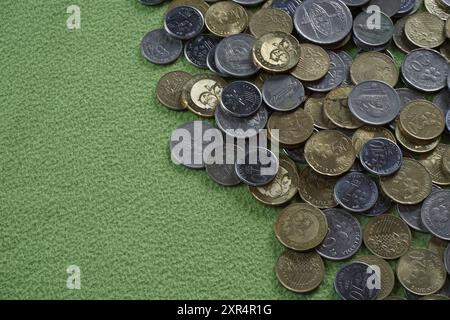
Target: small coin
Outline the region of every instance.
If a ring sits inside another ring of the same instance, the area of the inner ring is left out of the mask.
[[[275,111],[288,112],[298,108],[303,102],[305,98],[305,91],[301,82],[290,75],[282,74],[284,75],[276,75],[272,76],[265,81],[262,90],[263,99],[268,106]]]
[[[311,291],[317,288],[323,280],[325,272],[325,266],[320,256],[315,252],[308,252],[306,253],[296,252],[292,250],[285,250],[280,256],[277,261],[276,268],[276,274],[278,279],[283,286],[289,290],[298,293],[303,293]]]
[[[353,83],[351,77],[350,73],[351,67],[353,63],[353,58],[346,52],[342,50],[338,51],[336,53],[341,59],[344,63],[345,67],[345,73],[346,77],[343,82],[342,85],[350,85]]]
[[[341,128],[348,129],[356,129],[363,126],[363,122],[357,119],[351,112],[348,106],[348,96],[353,89],[353,87],[349,86],[344,86],[336,89],[330,92],[326,97],[324,103],[324,112],[327,118],[335,125]]]
[[[364,256],[358,257],[354,260],[357,261],[362,262],[367,264],[373,268],[375,267],[380,270],[380,291],[378,296],[378,300],[386,299],[391,293],[394,288],[395,282],[395,275],[389,263],[385,261],[385,260],[373,255]]]
[[[423,201],[432,192],[432,183],[430,175],[424,166],[417,161],[404,157],[402,167],[396,173],[390,176],[380,178],[380,184],[381,188],[386,195],[393,200],[401,204],[410,205],[417,204]]]
[[[444,113],[445,115],[450,109],[450,91],[446,88],[445,88],[437,94],[433,100],[433,103],[441,109]]]
[[[241,181],[250,186],[257,187],[266,185],[273,181],[278,173],[279,165],[279,161],[276,155],[271,151],[262,147],[253,148],[246,152],[244,157],[237,160],[235,167],[236,172]]]
[[[400,114],[399,120],[402,128],[406,134],[418,140],[431,140],[440,136],[443,132],[445,128],[445,121],[443,111],[431,102],[424,100],[412,101],[404,107]]]
[[[424,13],[419,13],[412,16],[408,19],[405,25],[405,33],[409,41],[415,45],[422,48],[435,48],[443,44],[445,40],[444,30],[445,22],[438,17],[429,13],[423,12]]]
[[[370,280],[369,278],[376,272],[366,263],[360,262],[351,262],[342,266],[337,272],[334,284],[337,294],[344,300],[376,300],[380,292],[380,289],[375,287],[371,287],[367,285]]]
[[[412,51],[418,48],[416,45],[412,44],[406,36],[405,31],[405,26],[407,19],[408,21],[409,16],[402,18],[395,23],[394,29],[393,40],[396,46],[402,51],[407,54]]]
[[[390,140],[383,138],[374,138],[364,144],[361,150],[360,155],[361,164],[363,165],[366,170],[373,174],[380,176],[386,176],[391,175],[399,170],[402,164],[403,158],[403,154],[399,146]]]
[[[208,68],[207,62],[207,58],[210,51],[213,48],[218,44],[219,40],[217,37],[207,34],[201,34],[187,42],[184,48],[184,53],[186,58],[190,63],[199,68],[206,69]]]
[[[336,201],[344,208],[352,212],[363,212],[367,211],[373,207],[377,201],[379,192],[376,183],[363,173],[357,172],[351,172],[340,178],[336,184],[334,192]]]
[[[375,5],[379,7],[381,11],[390,17],[392,17],[397,14],[401,7],[401,0],[371,0],[368,5],[368,7]]]
[[[291,148],[284,148],[283,150],[286,155],[292,160],[298,163],[302,164],[306,164],[306,161],[304,157],[304,146],[299,146],[301,147]]]
[[[320,175],[320,174],[316,172],[310,167],[306,167],[300,174],[299,187],[299,193],[302,200],[320,209],[333,208],[338,205],[335,199],[334,194],[334,188],[338,179],[338,178]]]
[[[312,134],[314,130],[313,118],[303,109],[300,108],[292,112],[274,112],[270,117],[267,126],[269,133],[269,137],[272,141],[276,141],[285,146],[296,146],[306,141]]]
[[[443,169],[446,174],[450,175],[450,147],[447,147],[447,151],[444,154],[442,160],[442,165]]]
[[[379,14],[377,23],[380,24],[375,28],[368,28],[368,22],[374,14],[370,12],[363,11],[356,16],[354,20],[353,29],[353,35],[361,42],[365,45],[374,47],[378,46],[382,46],[391,41],[394,31],[394,25],[390,17],[382,12]]]
[[[292,19],[288,13],[280,9],[270,8],[262,8],[252,15],[249,22],[249,30],[254,36],[258,38],[267,33],[272,32],[278,31],[290,34],[293,29],[293,23]]]
[[[280,9],[286,12],[292,17],[294,16],[296,9],[302,2],[302,0],[267,0],[263,6],[263,8],[269,7],[274,8]]]
[[[332,260],[344,260],[354,255],[360,248],[362,244],[362,227],[358,220],[345,210],[341,209],[327,209],[323,211],[326,217],[328,225],[328,232],[326,238],[315,250],[323,257]]]
[[[164,29],[157,29],[152,31],[151,31],[145,35],[141,43],[141,52],[144,58],[153,63],[158,64],[168,64],[176,60],[181,54],[183,49],[183,45],[181,41],[177,39],[170,37]]]
[[[193,7],[189,6],[179,6],[175,7],[166,13],[164,20],[164,26],[166,31],[173,37],[177,39],[184,40],[191,39],[200,34],[203,29],[204,25],[204,19],[202,13],[197,9]]]
[[[300,45],[300,58],[298,64],[289,72],[294,76],[299,79],[303,81],[314,81],[318,80],[322,78],[328,73],[330,66],[331,61],[328,53],[324,49],[319,46],[312,44],[304,43]]]
[[[352,141],[357,157],[359,158],[362,147],[366,143],[372,139],[377,138],[383,138],[388,139],[393,142],[397,141],[392,133],[388,129],[383,127],[378,127],[364,126],[355,131],[352,137]]]
[[[305,158],[309,165],[317,172],[323,175],[330,176],[339,176],[351,169],[356,158],[354,149],[350,138],[338,131],[334,130],[326,130],[316,133],[309,139],[305,145]]]
[[[449,243],[450,242],[446,241],[434,236],[432,236],[429,241],[427,247],[427,249],[431,251],[443,259],[445,251]]]
[[[238,117],[248,117],[254,114],[258,111],[261,106],[262,102],[262,95],[259,89],[253,84],[247,81],[235,81],[225,86],[222,92],[220,100],[220,105],[225,112],[233,116]]]
[[[205,14],[205,22],[206,26],[210,32],[218,36],[225,37],[238,34],[242,32],[247,28],[248,22],[248,15],[246,10],[240,5],[231,1],[220,1],[211,5]]]
[[[313,117],[314,126],[319,129],[333,129],[337,127],[335,126],[325,114],[324,110],[324,106],[325,96],[321,95],[315,95],[307,99],[304,106],[304,110],[311,115],[312,119]]]
[[[414,294],[422,296],[432,294],[441,289],[445,282],[446,278],[446,274],[444,265],[441,259],[434,253],[425,249],[413,249],[403,256],[400,259],[397,266],[397,276],[400,282],[406,289]]]
[[[224,144],[222,150],[222,154],[216,154],[216,153],[209,155],[206,161],[205,165],[206,171],[209,177],[214,181],[220,185],[225,186],[235,186],[241,183],[241,182],[235,171],[235,163],[239,155],[238,150],[243,153],[243,150],[232,144]]]
[[[439,137],[435,139],[431,140],[424,141],[418,140],[411,137],[406,134],[401,127],[400,123],[397,123],[397,125],[395,128],[395,134],[398,141],[404,148],[415,153],[425,153],[429,152],[433,150],[437,147],[440,142],[441,138]]]
[[[446,186],[450,185],[450,175],[444,170],[443,161],[445,153],[450,150],[450,146],[441,143],[431,152],[427,154],[420,155],[417,159],[428,171],[432,179],[433,183],[442,186]]]
[[[199,10],[202,14],[204,16],[209,7],[209,6],[205,1],[201,0],[172,0],[168,5],[167,11],[169,11],[176,7],[181,6],[190,6],[195,8]]]
[[[169,109],[177,111],[181,111],[187,108],[181,104],[181,97],[183,85],[193,77],[189,73],[181,71],[172,71],[162,76],[158,82],[156,89],[156,95],[159,101],[165,106]]]
[[[426,0],[424,1],[426,10],[430,13],[437,16],[442,20],[447,20],[450,16],[450,12],[448,11],[438,3],[439,0]]]
[[[449,241],[450,239],[450,190],[441,190],[434,192],[424,201],[421,212],[422,221],[424,225],[432,234],[441,239]]]
[[[366,52],[358,55],[351,66],[350,73],[352,80],[356,85],[364,81],[373,80],[377,80],[382,81],[394,87],[397,83],[399,79],[399,71],[394,62],[390,57],[382,53],[376,52]]]
[[[322,78],[316,81],[308,82],[304,83],[305,87],[311,91],[316,92],[328,92],[338,87],[343,83],[347,76],[346,71],[347,71],[346,66],[341,58],[337,54],[332,51],[327,51],[328,55],[330,58],[330,66],[328,71],[326,75]]]

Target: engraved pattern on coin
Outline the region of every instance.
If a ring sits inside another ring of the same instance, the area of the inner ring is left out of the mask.
[[[328,53],[322,48],[316,45],[304,43],[305,44],[300,44],[300,58],[298,64],[289,72],[294,76],[299,79],[303,81],[314,81],[318,80],[322,78],[328,73],[330,66],[331,61]]]
[[[421,212],[422,221],[424,225],[432,234],[441,239],[445,240],[450,241],[450,190],[441,190],[434,192],[424,201]]]
[[[351,262],[342,266],[336,274],[334,285],[337,293],[344,300],[376,300],[381,289],[374,288],[370,289],[367,285],[369,277],[374,273],[368,272],[371,268],[368,264],[360,262]]]
[[[365,169],[374,174],[381,176],[391,175],[399,170],[402,164],[403,158],[403,154],[399,146],[398,146],[393,142],[387,139],[381,138],[375,138],[364,144],[360,153],[360,160]]]
[[[146,34],[143,39],[141,45],[141,52],[144,57],[149,61],[156,64],[168,64],[174,61],[181,55],[183,48],[182,42],[169,36],[164,29],[156,29]]]
[[[379,192],[376,183],[363,173],[355,172],[351,172],[340,178],[335,186],[334,192],[336,201],[344,208],[353,212],[364,212],[372,208],[377,201]]]
[[[300,196],[302,200],[320,209],[333,208],[338,205],[335,199],[334,194],[334,188],[338,178],[321,175],[313,170],[312,168],[307,167],[300,173],[299,192]]]
[[[240,5],[231,1],[220,1],[210,6],[205,15],[205,22],[206,26],[210,32],[218,36],[225,37],[238,34],[244,31],[248,24],[248,16],[246,10]]]
[[[174,8],[166,13],[164,21],[164,26],[167,32],[173,37],[178,39],[185,40],[191,39],[198,35],[202,30],[204,26],[204,19],[202,13],[197,9],[193,7],[189,6],[180,6]]]

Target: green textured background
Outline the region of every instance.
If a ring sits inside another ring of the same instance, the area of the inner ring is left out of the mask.
[[[244,186],[230,189],[219,187],[209,180],[204,171],[194,171],[173,165],[169,160],[168,141],[171,131],[181,123],[197,119],[193,114],[172,112],[158,104],[154,94],[156,82],[163,73],[177,69],[199,72],[182,58],[171,66],[154,66],[140,56],[139,45],[144,33],[161,26],[166,6],[144,7],[135,0],[20,0],[2,0],[0,4],[0,264],[0,298],[15,299],[77,298],[196,299],[302,299],[337,298],[332,285],[338,263],[326,262],[327,276],[319,290],[307,295],[292,294],[279,285],[274,274],[274,264],[282,249],[275,239],[273,226],[278,210],[261,205],[252,198]],[[66,8],[72,4],[81,6],[81,30],[69,31],[66,27]],[[66,267],[73,264],[81,267],[82,290],[66,289]],[[424,245],[428,238],[423,235],[415,244]]]

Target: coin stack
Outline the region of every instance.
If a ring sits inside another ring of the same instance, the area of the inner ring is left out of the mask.
[[[169,2],[163,28],[150,31],[141,42],[142,56],[154,64],[169,64],[183,54],[192,65],[210,72],[191,75],[183,71],[168,72],[157,83],[156,94],[161,104],[174,111],[188,110],[204,120],[182,124],[179,128],[194,134],[196,125],[233,139],[222,146],[226,157],[242,152],[245,160],[256,158],[256,165],[245,161],[218,163],[212,155],[204,161],[201,152],[207,144],[200,138],[188,142],[192,157],[187,160],[173,152],[177,144],[171,141],[172,160],[191,168],[204,168],[211,179],[223,186],[247,185],[250,195],[265,205],[282,207],[275,223],[275,237],[286,249],[277,260],[275,270],[280,283],[289,290],[300,293],[319,290],[325,274],[324,259],[344,262],[336,274],[334,284],[337,296],[348,300],[400,299],[391,295],[396,281],[403,285],[407,299],[448,299],[450,295],[450,190],[442,188],[450,185],[450,150],[446,128],[450,131],[450,18],[450,0],[241,0],[227,1],[176,0]],[[246,142],[266,129],[268,139],[283,148],[280,156],[263,146],[243,150],[237,141]],[[428,248],[415,248],[410,244],[417,232],[432,234]],[[261,154],[266,155],[275,172],[265,173]],[[163,0],[139,0],[144,5],[160,4]],[[372,255],[356,255],[364,245]],[[395,272],[388,261],[398,261]]]

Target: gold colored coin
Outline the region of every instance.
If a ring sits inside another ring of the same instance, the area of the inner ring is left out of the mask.
[[[305,158],[307,162],[314,170],[320,174],[328,176],[338,176],[350,170],[356,158],[354,148],[351,139],[341,132],[334,130],[325,130],[315,134],[309,139],[305,145]]]
[[[292,19],[289,14],[282,10],[273,8],[262,8],[253,14],[249,22],[249,29],[251,34],[258,38],[267,33],[272,32],[278,31],[290,34],[293,29],[293,23]]]
[[[401,219],[390,214],[386,214],[370,219],[364,230],[364,245],[375,255],[384,259],[396,259],[402,256],[408,252],[411,242],[411,233],[407,224]]]
[[[282,205],[290,201],[296,195],[299,184],[299,177],[296,165],[293,161],[286,157],[281,156],[279,160],[279,168],[278,173],[272,182],[262,187],[248,187],[253,197],[262,203],[267,205],[276,206]]]
[[[348,106],[348,96],[354,87],[351,86],[343,86],[333,90],[325,97],[324,106],[324,111],[326,116],[332,123],[341,128],[346,129],[356,129],[364,125],[363,123],[352,114]]]
[[[312,116],[315,128],[324,129],[333,129],[337,127],[325,116],[324,110],[324,105],[325,95],[314,95],[307,99],[304,106],[304,110]]]
[[[444,285],[446,278],[446,273],[443,261],[434,253],[426,249],[412,249],[400,259],[397,266],[397,276],[401,284],[409,291],[417,295],[423,296],[433,294],[440,290]]]
[[[398,203],[407,205],[418,204],[425,200],[432,191],[432,180],[426,168],[417,161],[408,158],[404,158],[403,163],[399,171],[390,176],[380,177],[380,185],[383,192],[390,198]]]
[[[383,127],[378,127],[364,126],[355,131],[352,137],[352,142],[355,149],[356,157],[359,158],[360,151],[365,143],[372,139],[377,138],[385,138],[395,143],[396,143],[396,139],[392,133],[387,129]]]
[[[450,12],[444,8],[439,4],[439,0],[426,0],[424,1],[426,10],[431,14],[432,14],[438,17],[442,20],[447,21],[450,16]]]
[[[214,117],[215,111],[220,102],[221,93],[226,85],[226,81],[216,75],[208,74],[199,74],[192,77],[183,87],[181,100],[183,105],[195,114],[204,117]]]
[[[369,80],[377,80],[385,82],[394,87],[397,83],[399,79],[399,70],[391,57],[379,52],[366,52],[357,56],[350,68],[350,74],[352,81],[356,84]]]
[[[290,72],[293,76],[303,81],[314,81],[318,80],[322,78],[328,73],[330,66],[331,61],[328,53],[324,49],[319,46],[312,44],[304,43],[300,45],[300,58],[298,63]]]
[[[314,126],[312,117],[307,112],[301,108],[299,108],[292,112],[274,112],[270,117],[267,126],[269,134],[269,138],[273,141],[277,141],[284,146],[297,146],[306,141],[310,137],[314,130]],[[274,135],[277,128],[278,130],[278,137]]]
[[[181,103],[182,89],[185,83],[193,77],[189,73],[181,71],[174,71],[164,74],[160,79],[157,84],[156,90],[156,94],[158,99],[163,105],[172,110],[179,111],[186,110],[186,106]]]
[[[255,63],[265,70],[271,72],[284,72],[296,66],[300,57],[300,48],[298,40],[290,34],[278,31],[276,32],[266,33],[255,42],[253,49],[253,59]]]
[[[333,208],[338,205],[335,199],[334,194],[334,188],[338,180],[338,178],[321,175],[316,172],[310,167],[306,167],[300,174],[299,181],[299,193],[302,200],[318,208],[322,209]]]
[[[445,27],[445,34],[448,39],[450,39],[450,20],[449,18],[446,22]]]
[[[203,15],[204,16],[209,8],[209,6],[205,1],[201,0],[172,0],[168,5],[167,11],[169,11],[176,7],[183,6],[188,6],[193,7],[199,10]]]
[[[231,1],[219,1],[210,6],[205,15],[205,24],[210,32],[218,36],[225,37],[236,34],[242,33],[247,28],[248,22],[248,15],[246,10],[240,5]]]
[[[402,130],[410,137],[420,140],[431,140],[440,136],[443,132],[445,128],[445,120],[444,115],[441,109],[432,103],[426,100],[415,100],[407,104],[401,111],[399,120]]]
[[[440,135],[438,138],[431,140],[418,140],[411,137],[404,133],[400,123],[398,121],[395,130],[395,134],[398,141],[404,148],[415,153],[425,153],[429,152],[433,150],[437,147],[441,139]]]
[[[438,17],[432,14],[426,12],[422,12],[411,16],[407,21],[405,25],[405,32],[406,36],[410,42],[419,47],[424,48],[435,48],[443,44],[445,40],[445,36],[444,32],[445,22]]]
[[[443,260],[444,258],[444,253],[449,243],[449,242],[439,238],[432,236],[429,241],[427,246],[428,250],[432,251],[434,253]]]
[[[440,144],[431,152],[426,154],[420,155],[417,159],[428,171],[432,179],[433,183],[441,186],[445,186],[450,185],[450,174],[444,171],[443,161],[445,153],[450,149],[448,145],[444,144]]]
[[[310,250],[318,246],[324,239],[328,231],[328,227],[326,218],[322,211],[308,204],[300,203],[293,203],[280,212],[275,225],[275,232],[278,239],[284,246],[290,249],[298,251],[305,251]]]
[[[442,160],[442,166],[443,170],[446,174],[450,175],[450,147],[447,146],[447,150],[444,154]]]
[[[391,268],[390,264],[383,259],[373,255],[364,256],[358,257],[354,260],[368,264],[370,266],[374,266],[379,268],[381,277],[380,282],[381,288],[377,299],[380,300],[386,299],[391,293],[395,285],[395,275],[392,268]]]
[[[290,250],[285,250],[280,256],[277,261],[276,268],[276,274],[278,279],[283,286],[289,290],[298,293],[304,293],[309,292],[317,288],[322,283],[325,272],[325,267],[322,258],[314,251],[305,253],[297,252]]]

